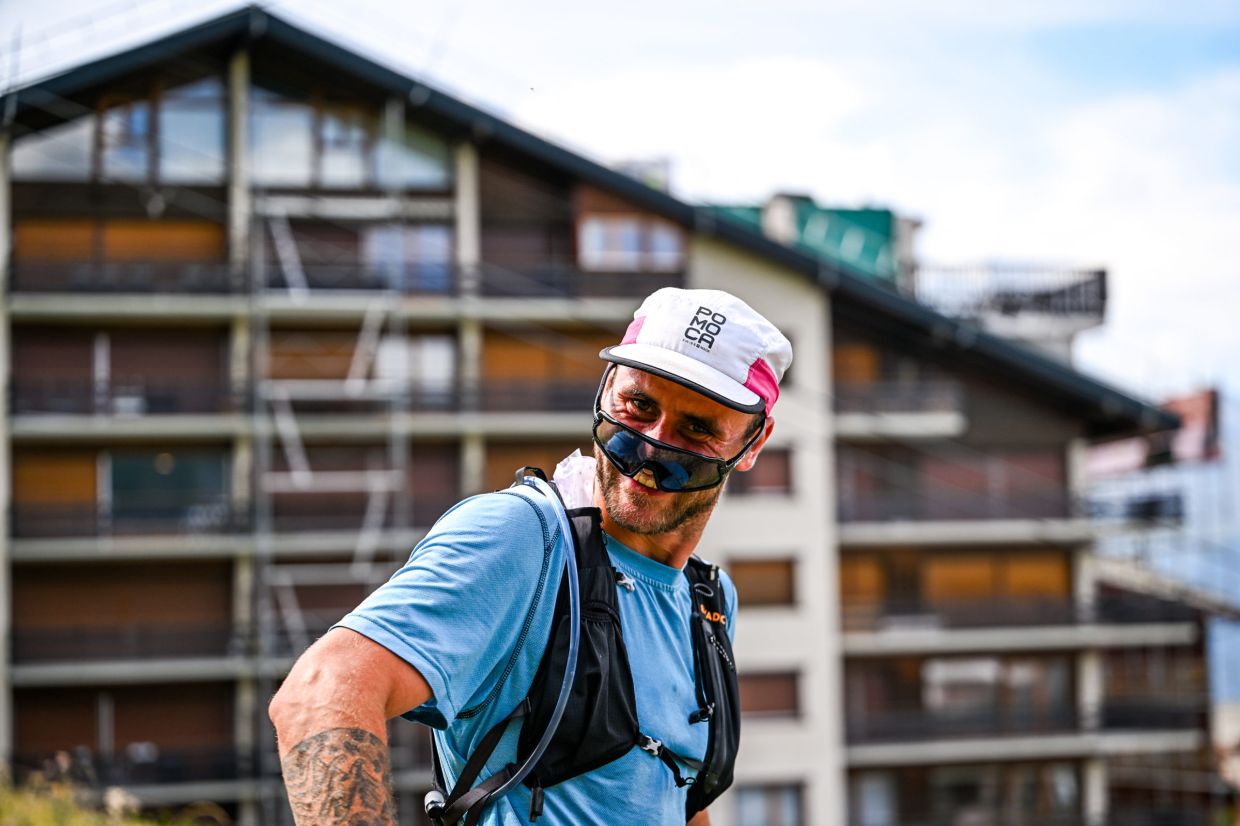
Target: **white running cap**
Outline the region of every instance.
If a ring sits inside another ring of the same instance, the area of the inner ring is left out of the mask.
[[[786,337],[768,320],[737,297],[721,290],[685,289],[667,287],[649,295],[635,313],[621,344],[603,349],[599,357],[615,363],[637,368],[676,382],[732,408],[746,412],[770,412],[779,395],[779,383],[792,360],[792,346]]]

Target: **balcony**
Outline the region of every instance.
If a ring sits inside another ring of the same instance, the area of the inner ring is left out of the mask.
[[[1119,594],[1099,597],[1092,605],[1085,605],[1065,597],[998,597],[990,599],[950,600],[894,599],[874,603],[846,605],[843,610],[843,626],[846,631],[944,630],[1104,624],[1182,623],[1196,621],[1196,613],[1190,607],[1168,601],[1155,601]]]
[[[838,506],[838,517],[841,522],[881,522],[910,521],[915,522],[1032,519],[1065,519],[1080,516],[1083,510],[1073,496],[1065,488],[1048,486],[1043,489],[992,493],[986,490],[976,490],[941,488],[920,493],[898,492],[866,492],[842,486]]]
[[[46,780],[56,781],[66,780],[78,787],[91,788],[236,780],[253,777],[258,755],[242,754],[232,748],[165,749],[152,742],[133,742],[126,747],[123,754],[104,755],[82,746],[53,753],[13,755],[13,765],[18,782],[29,781],[37,772]]]
[[[10,386],[11,408],[14,415],[45,414],[135,416],[175,414],[218,413],[238,409],[245,401],[236,399],[222,383],[207,383],[178,381],[150,382],[142,378],[114,381],[109,384],[99,384],[90,379],[63,379],[51,377],[14,379]]]
[[[632,272],[610,273],[584,272],[572,264],[535,260],[526,265],[504,267],[484,263],[479,274],[479,291],[482,296],[501,298],[616,298],[639,299],[660,288],[685,286],[683,272]]]
[[[90,660],[125,660],[200,657],[222,657],[236,653],[244,647],[244,640],[238,638],[229,624],[217,622],[194,624],[129,625],[112,627],[106,625],[32,629],[17,628],[12,633],[10,645],[14,664],[60,662]]]
[[[958,826],[966,822],[971,826],[1093,826],[1083,815],[1075,814],[1050,815],[1020,811],[988,809],[975,805],[967,807],[966,821],[958,814],[935,818],[899,819],[899,826]],[[873,821],[850,819],[847,826],[869,826]],[[1109,822],[1105,826],[1138,826],[1138,821],[1126,822],[1122,824]],[[1182,826],[1177,822],[1168,826]],[[1199,826],[1195,821],[1191,826]],[[917,802],[924,805],[924,801]]]
[[[1000,708],[941,711],[918,709],[889,710],[870,714],[848,713],[846,723],[846,736],[849,743],[914,742],[982,737],[1064,733],[1078,729],[1078,716],[1075,708],[1065,706],[1058,708],[1032,709]]]
[[[338,493],[319,493],[275,494],[272,499],[271,527],[274,532],[281,533],[356,532],[363,530],[370,498],[364,494]],[[414,527],[426,527],[431,525],[447,510],[459,500],[458,491],[455,486],[445,484],[442,490],[433,495],[423,494],[411,496],[403,491],[396,494],[407,498],[409,505],[409,517]],[[387,504],[377,527],[390,530],[405,527],[392,524],[391,504]]]
[[[1204,729],[1208,726],[1209,697],[1153,696],[1107,698],[1098,711],[1098,724],[1106,730],[1149,730]]]
[[[1107,279],[1105,270],[1069,269],[1047,269],[1014,266],[932,267],[920,265],[914,274],[913,295],[916,300],[948,316],[976,319],[1036,315],[1064,318],[1081,317],[1101,321],[1107,301]]]
[[[133,491],[131,498],[143,505],[108,510],[93,503],[13,503],[11,514],[13,536],[17,538],[53,538],[120,536],[229,534],[248,530],[250,522],[248,511],[241,510],[222,497],[205,497],[199,501],[161,504],[160,500],[168,500],[163,492],[142,493]]]
[[[449,264],[429,264],[409,267],[405,269],[377,268],[359,264],[303,264],[300,268],[300,278],[295,275],[290,279],[277,263],[268,263],[267,268],[267,289],[273,291],[308,290],[312,292],[392,292],[414,295],[457,295],[460,282],[455,268]]]
[[[837,414],[907,414],[958,413],[963,410],[964,399],[963,388],[957,382],[925,380],[912,382],[892,381],[858,382],[837,382],[834,389],[834,409]]]
[[[107,261],[59,261],[13,260],[11,272],[11,291],[17,293],[153,293],[224,294],[234,291],[228,265],[219,262]]]
[[[577,412],[587,415],[598,388],[597,378],[584,381],[560,380],[532,381],[511,380],[499,381],[483,381],[464,395],[466,404],[485,412],[523,411],[540,412]]]

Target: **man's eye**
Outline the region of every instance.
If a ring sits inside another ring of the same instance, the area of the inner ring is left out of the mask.
[[[651,402],[645,399],[637,398],[633,398],[629,400],[629,404],[637,410],[643,412],[648,412],[652,407]]]

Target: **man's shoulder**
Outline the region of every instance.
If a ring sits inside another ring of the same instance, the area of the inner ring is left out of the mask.
[[[424,541],[460,540],[464,539],[489,540],[503,544],[538,542],[549,549],[558,537],[558,526],[553,505],[536,491],[510,488],[477,495],[462,500],[444,513],[431,529]]]

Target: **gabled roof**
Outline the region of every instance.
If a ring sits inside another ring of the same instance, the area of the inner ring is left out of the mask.
[[[194,50],[234,48],[247,43],[270,43],[300,52],[309,59],[390,94],[402,96],[409,105],[477,141],[506,148],[527,159],[613,193],[646,210],[799,273],[829,292],[840,311],[879,334],[951,352],[951,358],[976,369],[989,371],[1087,423],[1087,434],[1102,438],[1176,427],[1179,419],[1116,388],[1086,376],[1068,366],[987,333],[964,321],[951,319],[813,255],[770,240],[751,225],[722,216],[709,207],[696,207],[550,142],[434,88],[255,7],[247,7],[118,54],[88,63],[0,96],[0,127],[34,131],[72,118],[81,111],[78,105],[63,105],[110,82]]]

